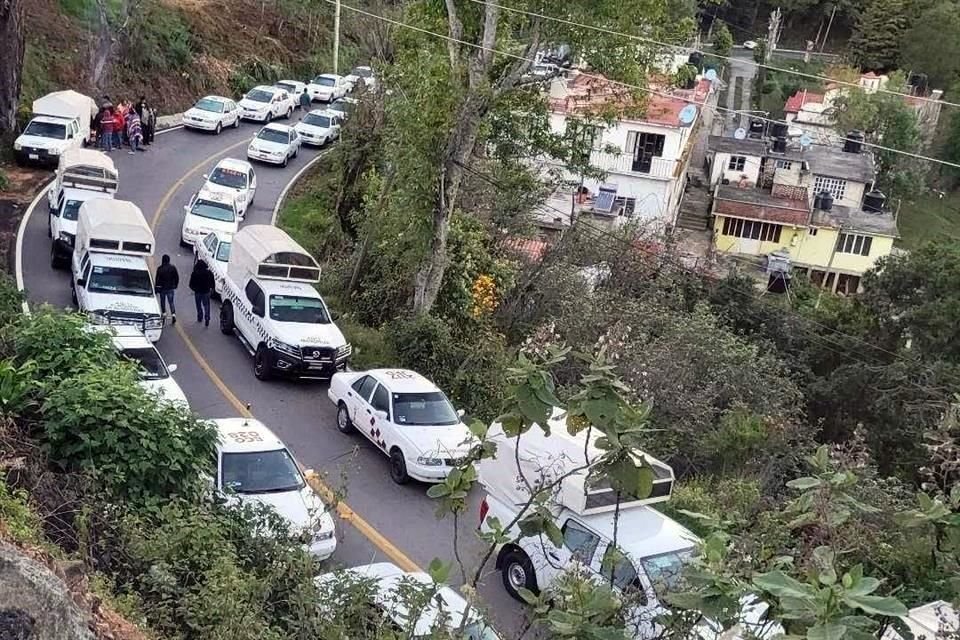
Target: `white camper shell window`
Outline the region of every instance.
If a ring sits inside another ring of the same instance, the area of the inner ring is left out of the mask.
[[[153,255],[154,237],[139,208],[132,203],[125,201],[98,198],[85,201],[80,208],[76,246],[96,252],[132,254],[148,257]]]
[[[61,155],[57,172],[58,183],[60,187],[73,187],[87,189],[101,190],[107,193],[115,193],[118,187],[118,173],[112,160],[102,152],[81,148],[79,149],[69,149]]]
[[[231,278],[238,283],[246,277],[313,283],[319,282],[320,267],[311,255],[282,230],[270,225],[247,225],[234,235],[231,250],[229,269]]]

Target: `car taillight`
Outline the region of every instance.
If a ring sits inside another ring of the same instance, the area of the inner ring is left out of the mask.
[[[480,521],[478,526],[478,530],[481,527],[485,520],[489,509],[488,501],[486,495],[481,501],[479,511],[479,517]]]

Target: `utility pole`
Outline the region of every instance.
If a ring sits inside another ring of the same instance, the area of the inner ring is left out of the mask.
[[[337,75],[338,71],[339,51],[340,32],[341,0],[336,0],[335,5],[334,28],[333,59],[333,73]]]
[[[820,52],[822,52],[824,48],[826,42],[832,25],[837,7],[836,2],[833,6],[827,26],[823,39],[820,44]]]
[[[768,36],[764,54],[764,62],[769,62],[772,56],[773,52],[776,48],[780,35],[782,16],[779,6],[770,15],[768,26]]]
[[[815,310],[819,308],[823,291],[826,285],[830,275],[830,271],[836,255],[839,243],[843,238],[843,234],[844,230],[842,225],[838,228],[837,240],[834,244],[833,249],[829,258],[823,281],[820,286],[815,304]],[[836,288],[838,275],[834,275],[834,281],[831,287]]]

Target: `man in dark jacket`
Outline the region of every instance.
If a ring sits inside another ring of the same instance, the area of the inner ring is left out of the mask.
[[[299,97],[299,103],[302,110],[305,115],[309,110],[312,102],[312,98],[308,93],[306,86],[302,93]]]
[[[210,316],[210,299],[215,286],[213,273],[209,270],[205,262],[201,260],[196,263],[191,276],[188,287],[194,292],[198,322],[203,322],[205,326],[209,326]]]
[[[162,257],[161,264],[157,269],[155,276],[155,286],[159,299],[162,317],[166,317],[166,305],[169,304],[172,320],[172,324],[176,324],[176,314],[174,298],[175,292],[179,284],[179,275],[175,266],[171,264],[170,255],[164,254]]]

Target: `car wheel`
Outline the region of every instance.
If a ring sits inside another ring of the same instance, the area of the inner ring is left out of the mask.
[[[52,222],[52,218],[50,214],[47,216],[48,220],[48,237],[53,238]]]
[[[355,428],[349,416],[348,410],[344,402],[340,401],[338,404],[337,419],[337,427],[340,432],[346,434],[350,434],[354,432]]]
[[[534,593],[538,593],[538,589],[534,567],[526,554],[518,550],[514,550],[507,553],[502,562],[501,573],[504,587],[510,596],[521,602],[526,602],[520,593],[520,589],[526,589]]]
[[[281,166],[285,168],[288,166],[289,160],[290,159],[289,156],[285,155],[282,163]]]
[[[407,473],[405,461],[402,451],[398,448],[393,448],[390,453],[390,475],[392,480],[396,483],[402,485],[408,483],[410,478]]]
[[[292,116],[293,110],[292,106],[291,108],[288,108],[288,110],[286,114],[285,119],[290,119]]]
[[[257,349],[254,359],[254,373],[256,378],[262,381],[268,380],[272,377],[269,359],[269,354],[264,344],[261,344]]]
[[[232,335],[235,327],[234,322],[232,305],[229,303],[225,303],[220,306],[219,323],[221,332],[226,335]]]
[[[79,309],[79,307],[75,284],[71,283],[71,300],[73,305]]]
[[[190,248],[191,246],[189,243],[184,241],[182,237],[181,237],[179,241],[180,246],[184,248]]]
[[[240,117],[238,116],[235,120],[233,124],[233,128],[235,129],[239,128],[240,124]]]
[[[293,155],[293,159],[296,159],[298,156],[300,148],[298,146],[294,151]]]
[[[50,260],[52,269],[59,269],[64,266],[62,260],[58,256],[56,250],[55,245],[51,245],[51,249]]]
[[[220,134],[222,130],[222,126],[220,122],[218,122],[218,123],[215,130],[215,135],[220,135]]]

